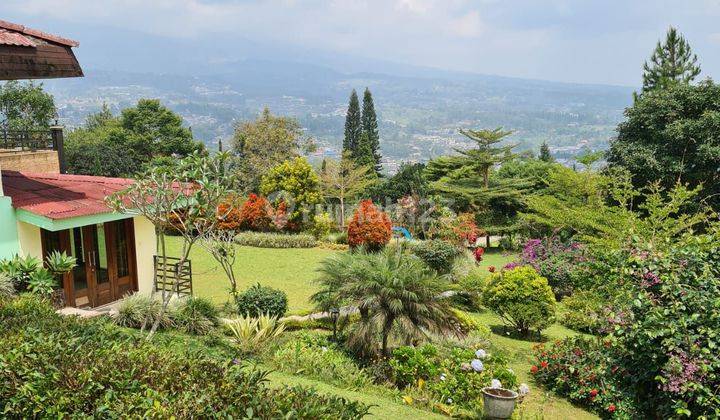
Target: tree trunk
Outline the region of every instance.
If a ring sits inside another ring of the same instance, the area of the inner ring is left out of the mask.
[[[341,194],[340,199],[340,217],[341,219],[340,224],[341,230],[344,229],[345,216],[344,215],[344,198]]]

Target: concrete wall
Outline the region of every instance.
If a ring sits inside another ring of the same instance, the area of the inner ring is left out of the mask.
[[[10,197],[3,196],[0,190],[0,259],[8,259],[19,253],[19,247],[17,225],[15,214],[15,210],[12,206]]]
[[[41,150],[33,152],[5,151],[0,151],[0,166],[4,170],[8,170],[29,172],[50,173],[59,173],[59,161],[57,151],[51,150]]]
[[[33,256],[42,259],[42,247],[40,227],[17,221],[17,231],[20,249],[20,255],[25,256]]]
[[[153,287],[153,277],[154,273],[153,262],[153,256],[157,254],[157,247],[155,230],[154,225],[143,216],[134,217],[135,241],[138,277],[138,288],[140,293],[151,294]]]

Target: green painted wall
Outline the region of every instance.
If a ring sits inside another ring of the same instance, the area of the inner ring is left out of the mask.
[[[0,196],[0,259],[10,258],[19,252],[19,245],[17,229],[17,223],[15,211],[11,204],[11,197]]]

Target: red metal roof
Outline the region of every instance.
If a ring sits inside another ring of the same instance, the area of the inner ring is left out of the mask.
[[[55,220],[113,212],[105,203],[105,198],[115,192],[123,189],[133,183],[131,179],[75,175],[40,173],[28,173],[2,170],[2,182],[4,194],[12,198],[12,206],[17,209],[22,209]]]
[[[79,47],[79,42],[30,28],[2,20],[0,20],[0,28],[5,29],[7,33],[12,33],[30,42],[30,45],[24,44],[11,43],[5,45],[17,45],[34,47],[35,45],[30,39],[21,35],[22,34],[63,45],[71,47]],[[0,35],[0,41],[2,38]],[[0,43],[4,43],[1,40]]]

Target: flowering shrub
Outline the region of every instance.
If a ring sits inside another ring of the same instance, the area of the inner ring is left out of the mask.
[[[493,380],[498,380],[504,388],[514,388],[517,384],[517,377],[507,366],[506,358],[498,354],[490,353],[483,349],[471,349],[459,347],[439,348],[429,344],[419,348],[406,346],[395,349],[389,363],[391,367],[393,380],[400,388],[406,388],[409,394],[426,391],[436,403],[470,409],[478,409],[483,387],[490,386]]]
[[[483,294],[483,301],[485,306],[497,313],[503,320],[513,326],[520,335],[526,336],[532,330],[542,330],[554,322],[556,303],[551,289],[548,285],[547,280],[530,267],[518,267],[510,270],[504,270],[492,274]]]
[[[564,243],[556,236],[552,236],[542,239],[531,239],[527,241],[523,248],[520,259],[517,263],[521,265],[528,265],[532,267],[542,276],[548,279],[548,282],[558,299],[571,294],[587,271],[587,267],[584,263],[589,262],[584,247],[577,242]]]
[[[542,356],[545,364],[534,368],[538,372],[560,360],[562,371],[551,369],[544,382],[557,387],[560,392],[570,395],[585,386],[585,378],[563,375],[564,371],[571,372],[579,366],[595,366],[604,363],[607,368],[600,380],[612,385],[615,389],[611,395],[620,395],[617,401],[604,401],[603,407],[584,402],[607,416],[646,418],[720,418],[720,356],[717,351],[720,341],[716,333],[720,330],[720,236],[718,226],[708,228],[710,233],[673,239],[660,248],[648,246],[644,243],[634,244],[627,250],[615,250],[614,264],[608,274],[613,277],[614,287],[621,290],[616,309],[604,314],[608,336],[604,345],[591,352],[583,352],[570,356],[566,347],[574,344],[570,341],[565,341],[548,350],[551,356]],[[635,403],[636,417],[627,406],[630,402]]]
[[[439,217],[435,225],[431,230],[432,237],[453,243],[460,247],[474,246],[478,238],[486,233],[478,227],[475,221],[475,216],[470,213],[462,213],[458,215],[452,214],[447,212]]]
[[[612,335],[628,351],[622,362],[628,369],[637,388],[639,401],[646,402],[641,408],[650,415],[667,418],[684,415],[694,418],[700,417],[715,418],[720,417],[720,355],[717,350],[720,343],[717,333],[720,329],[720,230],[716,225],[712,234],[692,235],[674,243],[665,251],[640,246],[628,254],[626,262],[620,269],[632,304],[627,307],[627,315],[613,325]]]
[[[251,193],[248,197],[247,201],[243,204],[240,210],[239,221],[239,227],[244,230],[263,231],[269,231],[273,225],[273,221],[271,216],[272,212],[272,208],[266,198]]]
[[[537,360],[531,368],[531,372],[537,381],[552,389],[556,392],[567,397],[572,401],[590,408],[604,418],[624,418],[629,419],[642,417],[638,413],[629,382],[629,372],[620,364],[621,352],[619,347],[610,341],[601,342],[596,339],[578,337],[556,342],[552,346],[538,345],[533,349]]]
[[[371,251],[376,251],[382,248],[390,241],[392,233],[390,220],[387,214],[377,209],[371,200],[363,200],[354,214],[348,226],[348,243],[352,249],[361,246]]]

